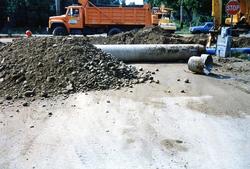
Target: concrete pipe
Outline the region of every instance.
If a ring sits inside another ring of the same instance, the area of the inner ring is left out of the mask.
[[[205,51],[205,50],[204,46],[197,44],[133,44],[131,45],[94,45],[98,48],[102,49],[104,52],[112,54],[115,57],[125,62],[167,62],[181,60],[186,60],[195,55],[199,55]]]
[[[211,71],[213,66],[213,60],[211,55],[206,54],[202,54],[199,58],[199,56],[193,56],[189,58],[188,63],[188,69],[196,73],[205,74],[207,75],[210,74]]]

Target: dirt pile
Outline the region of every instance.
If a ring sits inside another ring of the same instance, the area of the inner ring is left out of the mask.
[[[135,31],[131,31],[118,34],[113,36],[107,37],[90,37],[89,39],[90,43],[95,44],[199,44],[206,45],[208,37],[206,37],[208,36],[203,34],[190,37],[185,37],[173,34],[171,34],[164,30],[158,27],[148,27]]]
[[[84,38],[60,37],[56,38],[49,37],[45,38],[38,38],[20,39],[15,41],[11,44],[8,44],[0,50],[0,96],[10,99],[14,97],[23,97],[40,96],[47,97],[47,95],[51,95],[51,96],[63,93],[71,93],[79,91],[99,90],[108,89],[117,89],[125,86],[132,87],[132,84],[141,83],[149,79],[153,79],[150,72],[144,73],[139,73],[135,67],[129,66],[96,48],[90,44]]]
[[[250,37],[234,37],[233,40],[232,46],[235,47],[250,47]]]

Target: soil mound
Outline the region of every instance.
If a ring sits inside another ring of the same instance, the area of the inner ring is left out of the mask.
[[[137,71],[135,67],[129,66],[107,54],[103,52],[87,42],[85,38],[59,37],[48,37],[46,38],[33,38],[19,39],[10,44],[0,49],[0,96],[11,99],[13,97],[30,97],[35,95],[44,97],[51,96],[63,93],[71,93],[79,91],[99,90],[110,89],[117,89],[126,86],[132,86],[133,84],[140,83],[152,78],[149,72],[144,74]]]
[[[235,47],[250,47],[250,37],[235,37],[233,38],[233,42],[232,46]]]
[[[90,43],[95,44],[182,44],[199,44],[206,45],[208,37],[208,36],[203,34],[190,37],[185,37],[173,34],[171,34],[165,30],[164,30],[159,27],[148,27],[135,31],[131,31],[118,34],[113,36],[105,37],[90,37],[89,39]]]

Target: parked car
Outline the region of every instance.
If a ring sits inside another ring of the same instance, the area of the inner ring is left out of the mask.
[[[194,34],[199,33],[209,33],[209,32],[214,26],[213,22],[205,22],[204,25],[200,26],[194,26],[189,28],[189,31]]]

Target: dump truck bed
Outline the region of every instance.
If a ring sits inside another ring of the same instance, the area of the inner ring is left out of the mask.
[[[85,10],[84,16],[85,14],[85,25],[131,25],[146,26],[151,25],[151,12],[149,8],[147,7],[90,7],[86,6],[84,12]]]

